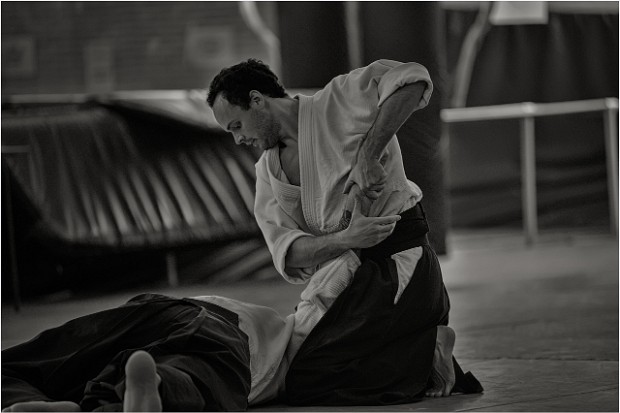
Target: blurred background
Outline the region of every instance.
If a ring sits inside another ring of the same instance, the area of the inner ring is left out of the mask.
[[[162,284],[169,286],[279,279],[253,216],[255,150],[235,146],[231,138],[219,129],[203,99],[211,79],[222,68],[253,56],[270,65],[291,93],[310,94],[337,75],[381,58],[422,63],[429,69],[436,88],[430,106],[411,117],[399,134],[407,175],[423,189],[433,245],[442,256],[451,254],[450,233],[495,228],[524,233],[524,242],[535,247],[538,233],[582,229],[617,234],[618,2],[138,2],[2,2],[2,296],[11,300],[95,293]],[[526,219],[527,204],[536,214]]]

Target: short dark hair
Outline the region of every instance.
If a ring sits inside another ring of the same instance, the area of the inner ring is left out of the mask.
[[[249,91],[256,90],[265,95],[276,98],[285,97],[286,93],[284,88],[277,77],[266,64],[259,60],[251,58],[246,61],[237,64],[228,68],[222,69],[219,74],[215,76],[210,85],[207,102],[212,108],[219,93],[230,103],[241,107],[247,111],[250,107],[250,100]]]

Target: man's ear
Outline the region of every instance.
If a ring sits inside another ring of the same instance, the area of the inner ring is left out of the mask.
[[[250,93],[250,106],[252,106],[256,105],[260,108],[264,106],[265,102],[264,96],[258,91],[256,90],[251,90]]]

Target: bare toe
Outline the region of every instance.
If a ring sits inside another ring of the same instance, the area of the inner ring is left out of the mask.
[[[144,351],[135,351],[129,358],[125,366],[126,380],[126,384],[123,407],[124,411],[133,412],[161,412],[162,408],[161,399],[158,392],[159,376],[157,375],[155,362],[151,356]]]

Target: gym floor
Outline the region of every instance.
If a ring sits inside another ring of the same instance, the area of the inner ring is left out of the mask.
[[[619,411],[618,376],[618,239],[604,230],[572,230],[544,232],[533,246],[527,247],[520,232],[496,230],[453,232],[448,239],[449,254],[440,258],[445,282],[451,297],[452,307],[450,324],[457,334],[454,354],[464,370],[473,372],[485,388],[485,393],[477,395],[460,395],[439,399],[426,399],[414,404],[374,407],[314,407],[294,408],[282,405],[271,405],[251,410],[260,411]],[[77,316],[119,305],[143,290],[136,290],[96,297],[56,297],[27,302],[18,314],[8,301],[2,303],[2,349],[29,339],[45,328],[52,327]],[[221,295],[273,307],[284,316],[292,312],[303,286],[288,284],[281,279],[260,282],[241,282],[229,285],[186,285],[174,289],[162,288],[149,290],[180,297],[207,294]]]

